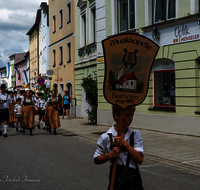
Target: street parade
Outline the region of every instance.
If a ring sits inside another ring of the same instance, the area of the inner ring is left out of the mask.
[[[36,125],[39,130],[40,128],[40,124],[42,120],[42,126],[43,130],[45,130],[49,133],[54,132],[54,135],[56,135],[56,129],[61,126],[58,111],[60,109],[58,103],[58,99],[55,95],[55,90],[51,90],[51,96],[47,93],[47,89],[45,89],[45,100],[44,97],[44,92],[37,91],[37,95],[34,96],[35,92],[27,88],[20,90],[19,95],[16,90],[12,91],[10,90],[6,90],[6,85],[2,84],[1,83],[0,104],[0,123],[1,121],[0,130],[0,136],[8,137],[8,126],[15,128],[17,132],[25,134],[26,129],[30,132],[30,136],[33,136],[33,131]],[[37,115],[38,120],[35,126],[35,119]],[[1,129],[3,124],[3,130]]]

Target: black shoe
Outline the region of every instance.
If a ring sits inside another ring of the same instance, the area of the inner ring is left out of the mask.
[[[48,132],[49,128],[50,127],[46,127],[46,131]]]
[[[45,127],[43,127],[43,130],[45,130]]]
[[[12,128],[14,128],[14,123],[11,124]]]
[[[23,128],[23,134],[25,134],[25,128]]]
[[[54,131],[54,135],[57,135],[56,130],[55,128]]]
[[[7,133],[6,133],[2,136],[7,137],[8,137]]]
[[[4,135],[3,134],[1,130],[0,132],[0,136]]]
[[[16,131],[18,132],[18,127],[16,127]]]
[[[53,132],[52,131],[51,127],[50,129],[49,127],[49,133]]]
[[[40,126],[41,125],[37,124],[38,129],[40,129]]]
[[[20,133],[22,133],[22,130],[19,130]]]

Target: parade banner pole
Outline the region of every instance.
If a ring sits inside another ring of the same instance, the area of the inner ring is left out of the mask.
[[[145,99],[147,95],[149,84],[149,80],[153,63],[157,54],[159,47],[155,42],[146,37],[139,34],[128,33],[124,34],[120,34],[112,36],[102,41],[103,50],[104,54],[105,67],[104,84],[103,91],[105,100],[113,105],[121,107],[119,120],[118,122],[117,137],[120,137],[122,134],[122,129],[124,113],[125,109],[131,106],[136,106],[141,104]],[[118,156],[114,160],[112,175],[110,186],[110,190],[114,189],[115,176],[117,167]]]
[[[114,188],[114,184],[116,171],[117,165],[118,157],[114,159],[114,161],[112,175],[111,183],[110,190],[113,190]],[[122,109],[121,108],[119,121],[118,130],[117,137],[120,137],[122,132],[122,127],[124,114],[124,110]]]

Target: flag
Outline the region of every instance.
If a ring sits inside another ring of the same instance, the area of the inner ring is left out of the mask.
[[[29,84],[28,83],[28,80],[26,72],[26,70],[24,70],[21,72],[24,80],[25,85]]]
[[[7,79],[9,79],[10,71],[10,62],[7,62],[6,67],[7,75]]]
[[[16,68],[18,67],[14,67],[14,70],[17,72],[18,76],[18,80],[20,80],[20,71]]]

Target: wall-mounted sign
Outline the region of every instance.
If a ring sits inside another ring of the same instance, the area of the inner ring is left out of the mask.
[[[172,44],[183,43],[185,42],[199,40],[200,38],[200,31],[199,26],[195,20],[194,22],[186,23],[184,24],[171,27],[168,27],[164,29],[159,29],[159,26],[158,28],[161,36],[160,37],[160,41],[158,41],[158,44],[161,46]],[[146,32],[141,35],[143,35],[151,39],[152,39],[152,31],[148,32]]]
[[[122,34],[108,38],[102,42],[103,46],[104,54],[105,65],[104,88],[104,96],[107,101],[112,104],[117,105],[124,109],[129,106],[134,105],[138,105],[142,103],[146,97],[148,89],[149,79],[150,73],[152,66],[154,60],[159,48],[157,44],[145,37],[141,35],[133,34]]]

